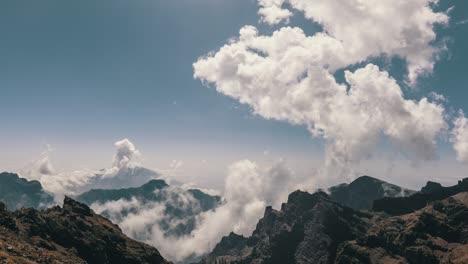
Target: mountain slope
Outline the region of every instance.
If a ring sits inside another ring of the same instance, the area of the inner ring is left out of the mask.
[[[328,195],[322,192],[311,194],[305,192],[297,191],[290,194],[287,203],[282,205],[280,212],[267,206],[264,216],[259,222],[251,237],[245,238],[233,234],[224,238],[215,248],[201,263],[314,263],[330,263],[335,257],[336,249],[341,242],[354,239],[359,236],[364,234],[370,223],[372,215],[354,210],[343,206],[331,200]]]
[[[95,189],[79,195],[76,199],[96,209],[99,213],[117,223],[122,222],[129,214],[136,215],[140,213],[144,210],[148,211],[161,206],[164,208],[160,219],[154,219],[151,221],[156,221],[166,236],[180,236],[189,234],[195,227],[195,217],[202,212],[214,209],[220,204],[221,200],[220,196],[212,196],[204,193],[196,189],[185,190],[177,187],[172,187],[168,185],[162,180],[152,180],[147,183],[139,187],[134,188],[116,189]],[[134,235],[134,239],[144,240],[144,238],[138,235]],[[121,204],[128,204],[128,206],[121,206]]]
[[[24,209],[13,212],[4,211],[0,204],[0,261],[8,263],[76,263],[102,264],[111,263],[168,263],[159,253],[157,249],[126,237],[121,231],[119,227],[113,224],[108,220],[96,214],[87,206],[66,197],[62,208],[57,206],[43,211],[38,211],[34,209]]]
[[[464,192],[445,199],[436,201],[413,213],[400,216],[384,218],[372,225],[365,235],[356,240],[346,242],[339,246],[336,260],[337,264],[362,263],[425,263],[429,264],[446,263],[468,263],[468,193]]]
[[[213,264],[242,263],[337,263],[343,264],[374,263],[468,263],[468,192],[461,192],[452,197],[436,201],[413,213],[394,217],[382,213],[357,211],[332,201],[328,195],[320,192],[312,194],[296,191],[289,196],[287,204],[283,204],[279,212],[267,206],[264,217],[260,220],[251,237],[246,238],[232,233],[217,244],[213,251],[200,262]]]
[[[21,178],[16,174],[3,172],[5,173],[0,173],[0,202],[3,202],[8,210],[16,210],[24,207],[27,208],[44,208],[53,203],[53,197],[44,191],[41,185],[38,181],[29,181],[25,179]]]
[[[368,176],[361,176],[349,184],[341,184],[329,188],[330,196],[332,199],[340,203],[357,210],[368,210],[372,208],[373,201],[385,197],[404,197],[416,193],[416,191],[406,189],[390,183]]]
[[[392,215],[400,215],[410,213],[420,209],[424,207],[429,203],[433,201],[444,199],[451,196],[461,192],[468,192],[468,178],[459,181],[458,184],[450,187],[442,187],[440,184],[432,182],[428,182],[425,187],[422,188],[421,192],[416,193],[408,197],[388,198],[389,197],[376,200],[373,205],[372,210],[385,212]]]

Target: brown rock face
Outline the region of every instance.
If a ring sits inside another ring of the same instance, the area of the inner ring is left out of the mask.
[[[338,263],[343,264],[356,263],[468,263],[468,192],[462,192],[446,199],[434,201],[421,209],[409,214],[396,216],[375,212],[360,212],[334,202],[324,193],[311,194],[297,191],[290,195],[287,203],[278,211],[268,207],[263,218],[259,222],[251,237],[246,238],[232,234],[224,238],[216,247],[201,263]]]
[[[101,216],[97,215],[88,207],[69,198],[65,198],[63,208],[57,206],[44,211],[39,211],[32,209],[24,209],[13,212],[4,211],[0,210],[0,262],[13,263],[97,263],[101,264],[110,263],[169,263],[160,254],[157,249],[143,243],[130,239],[121,232],[120,228]]]
[[[468,193],[461,193],[440,201],[436,201],[413,213],[399,216],[379,218],[369,229],[365,235],[356,240],[346,242],[340,245],[337,255],[336,263],[444,263],[468,263]]]
[[[313,194],[297,191],[289,195],[288,202],[282,205],[280,212],[269,207],[266,209],[264,217],[260,220],[253,234],[250,238],[239,237],[232,234],[221,241],[214,250],[202,263],[323,263],[330,263],[335,259],[336,249],[341,242],[355,239],[366,232],[372,215],[354,210],[343,206],[331,200],[326,194],[321,192]]]

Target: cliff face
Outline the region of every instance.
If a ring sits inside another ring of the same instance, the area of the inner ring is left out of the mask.
[[[201,263],[357,263],[468,263],[468,193],[462,192],[442,200],[438,200],[412,213],[399,216],[390,216],[385,213],[356,211],[332,201],[325,193],[312,194],[296,191],[290,195],[287,203],[283,205],[280,212],[267,207],[264,216],[259,222],[251,237],[246,238],[232,234],[224,238]]]
[[[468,263],[468,193],[464,192],[442,200],[436,201],[415,212],[399,216],[381,218],[371,226],[365,235],[356,240],[346,242],[341,244],[337,253],[336,263],[344,264],[353,263],[435,263]]]
[[[333,201],[326,194],[321,192],[313,194],[297,191],[289,195],[288,202],[282,205],[280,212],[269,207],[266,209],[264,217],[260,220],[252,236],[248,238],[243,238],[232,234],[220,242],[214,250],[202,263],[306,263],[328,263],[336,258],[336,248],[341,242],[354,239],[364,234],[371,222],[372,215],[352,210]]]
[[[43,211],[32,209],[23,209],[13,212],[9,212],[0,208],[0,260],[9,263],[115,263],[169,263],[160,254],[157,249],[129,238],[122,233],[119,227],[113,224],[108,220],[96,214],[88,207],[69,198],[65,198],[63,208],[57,206]]]

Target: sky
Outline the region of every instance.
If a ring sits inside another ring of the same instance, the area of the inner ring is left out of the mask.
[[[259,106],[255,96],[245,91],[233,92],[226,79],[215,75],[219,69],[211,65],[193,66],[204,59],[209,62],[222,46],[236,41],[240,29],[247,25],[256,26],[259,35],[269,36],[285,26],[301,28],[309,37],[323,30],[323,26],[306,18],[298,7],[288,23],[268,23],[265,19],[274,15],[259,16],[259,2],[252,0],[180,0],[176,1],[148,0],[131,1],[117,0],[90,1],[53,0],[33,1],[17,0],[0,2],[0,99],[1,147],[0,170],[19,171],[39,157],[48,144],[52,148],[51,159],[57,170],[66,171],[87,168],[99,169],[111,164],[115,141],[127,138],[138,147],[145,167],[168,170],[176,163],[180,165],[173,173],[182,180],[211,188],[222,188],[228,165],[238,160],[249,159],[265,163],[283,159],[299,174],[307,174],[327,162],[326,149],[338,147],[323,140],[323,135],[315,137],[307,130],[311,123],[317,123],[314,117],[293,118]],[[459,109],[468,111],[466,69],[468,58],[468,2],[443,0],[434,10],[443,12],[452,7],[447,25],[435,25],[436,39],[425,46],[446,45],[435,60],[433,69],[422,74],[415,83],[408,83],[406,60],[399,58],[368,58],[366,53],[349,54],[348,61],[339,57],[334,75],[339,83],[345,82],[345,70],[355,71],[371,62],[384,69],[394,78],[404,93],[405,98],[419,100],[434,91],[448,99],[443,103],[446,115],[455,117]],[[378,142],[377,152],[373,151],[371,160],[365,152],[356,173],[367,173],[411,187],[419,186],[428,179],[452,181],[462,177],[467,168],[463,162],[458,162],[448,135],[437,136],[437,154],[429,159],[408,158],[404,155],[388,154],[386,142]],[[338,138],[344,135],[328,127],[329,137]],[[393,49],[389,53],[407,54]],[[377,129],[386,129],[379,122]],[[246,87],[252,83],[241,83]]]

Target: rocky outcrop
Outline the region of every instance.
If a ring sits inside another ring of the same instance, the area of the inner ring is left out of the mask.
[[[88,207],[67,197],[62,208],[57,206],[43,211],[38,211],[34,209],[22,209],[11,213],[0,208],[0,262],[5,263],[94,263],[98,264],[113,263],[169,263],[160,254],[157,249],[145,244],[131,239],[124,235],[118,226],[113,224],[108,220],[96,214]]]
[[[278,211],[268,207],[263,218],[259,222],[251,237],[246,238],[233,234],[224,238],[207,257],[199,263],[338,263],[342,264],[355,263],[461,263],[468,263],[468,192],[462,192],[442,200],[434,201],[423,208],[412,213],[399,216],[390,216],[384,213],[365,211],[357,211],[334,202],[324,193],[320,192],[312,194],[296,191],[290,195],[287,203]]]
[[[53,197],[44,191],[41,185],[38,181],[29,181],[23,178],[20,178],[17,174],[4,172],[5,173],[0,173],[0,202],[3,202],[7,209],[12,211],[23,208],[37,208],[35,209],[45,208],[53,203]]]
[[[349,184],[341,184],[329,188],[330,197],[334,200],[342,204],[357,210],[370,210],[372,207],[373,201],[385,197],[404,197],[412,195],[417,192],[412,190],[403,188],[393,184],[368,176],[361,176]]]
[[[468,263],[468,193],[464,192],[440,201],[436,201],[413,213],[404,215],[379,219],[369,229],[365,235],[356,240],[346,242],[341,244],[337,253],[336,263],[344,264],[355,263],[425,263],[429,264],[446,263]]]
[[[329,263],[335,259],[336,249],[341,242],[354,239],[364,234],[369,226],[372,215],[354,210],[341,205],[331,200],[328,195],[322,192],[311,194],[305,192],[297,191],[289,195],[288,202],[282,205],[280,212],[267,206],[264,216],[259,222],[251,237],[243,238],[232,234],[221,241],[212,252],[200,263]]]
[[[458,184],[450,187],[442,187],[439,183],[429,182],[422,188],[421,192],[416,193],[408,197],[388,198],[390,197],[375,200],[371,210],[383,212],[393,215],[399,215],[411,213],[424,207],[433,201],[440,200],[447,198],[461,192],[468,192],[468,178],[459,181]]]

